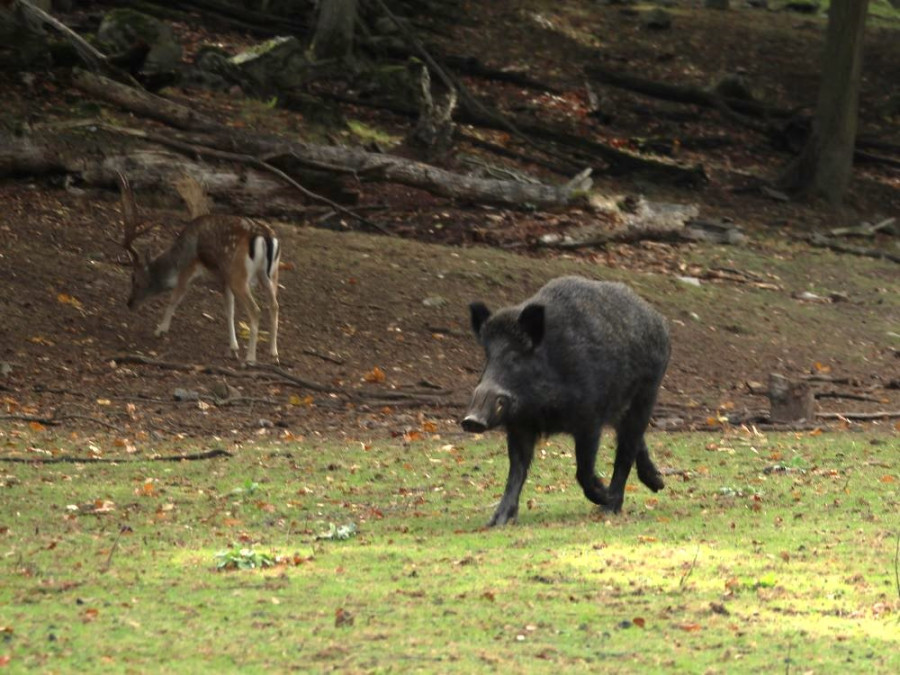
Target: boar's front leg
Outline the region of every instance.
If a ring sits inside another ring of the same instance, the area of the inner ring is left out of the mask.
[[[532,460],[537,436],[533,432],[518,430],[508,430],[507,437],[510,467],[504,494],[494,514],[488,523],[489,527],[506,524],[507,522],[516,520],[518,513],[519,498]]]
[[[574,435],[576,460],[576,478],[587,499],[597,505],[606,506],[608,500],[606,490],[601,480],[596,474],[595,465],[600,439],[600,429],[592,431],[579,433]]]

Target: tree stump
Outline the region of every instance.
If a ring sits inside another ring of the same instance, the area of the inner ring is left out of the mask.
[[[800,381],[791,381],[782,375],[773,372],[769,378],[768,396],[770,400],[770,422],[788,422],[811,421],[815,418],[815,404],[814,393],[808,382]]]

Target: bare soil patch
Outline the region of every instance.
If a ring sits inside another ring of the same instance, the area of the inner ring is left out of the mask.
[[[482,357],[469,333],[466,303],[479,298],[494,306],[520,301],[548,279],[566,273],[625,280],[655,304],[671,321],[674,351],[656,419],[665,425],[679,418],[688,429],[729,417],[749,419],[768,404],[748,387],[778,370],[792,377],[823,376],[820,411],[900,410],[898,340],[900,309],[897,265],[810,249],[789,235],[900,213],[900,180],[888,170],[859,167],[847,208],[837,212],[818,204],[780,203],[746,187],[755,177],[771,177],[788,158],[764,139],[723,119],[710,126],[708,110],[687,118],[673,107],[605,87],[602,93],[612,121],[583,120],[583,133],[630,143],[640,135],[687,141],[719,132],[727,142],[702,152],[688,142],[675,145],[680,162],[703,162],[712,182],[693,191],[601,175],[595,183],[602,192],[701,205],[704,217],[733,219],[750,235],[746,247],[646,243],[562,255],[530,248],[542,234],[563,234],[595,218],[582,209],[553,213],[518,212],[454,204],[399,186],[362,187],[362,205],[389,207],[371,216],[401,236],[392,238],[351,231],[336,217],[330,230],[288,223],[275,224],[284,242],[281,345],[286,372],[338,392],[310,390],[263,368],[247,370],[228,360],[223,302],[216,290],[199,280],[175,317],[170,336],[154,339],[162,299],[131,315],[125,307],[129,279],[114,241],[120,221],[114,193],[80,193],[46,183],[8,182],[0,186],[0,361],[9,372],[0,378],[6,413],[61,421],[67,426],[126,436],[214,435],[241,438],[254,433],[335,434],[352,438],[456,431],[456,418],[478,376]],[[495,67],[514,67],[568,92],[556,98],[492,84],[501,108],[530,105],[569,120],[584,113],[585,96],[580,66],[597,59],[649,78],[705,85],[710,75],[742,70],[765,100],[786,108],[814,101],[822,23],[782,13],[693,11],[693,3],[678,3],[675,28],[667,33],[646,32],[633,14],[617,8],[521,3],[470,5],[471,19],[455,27],[447,42]],[[896,140],[897,130],[880,112],[898,77],[896,29],[873,27],[863,94],[863,133]],[[87,104],[64,93],[49,73],[26,83],[11,77],[4,83],[10,110],[26,110],[41,120],[58,120]],[[390,132],[401,132],[409,122],[371,109],[349,107],[346,115]],[[152,214],[165,225],[149,239],[155,251],[174,235],[182,214],[159,210]],[[272,111],[265,124],[296,133],[298,124],[285,111]],[[248,112],[209,96],[201,104],[227,118]],[[116,361],[124,354],[199,368],[177,369]],[[464,144],[453,162],[459,170],[466,155],[504,162]],[[175,401],[176,388],[198,393],[199,400]],[[516,145],[507,135],[485,132],[494,142]],[[233,387],[228,402],[215,395],[224,383]],[[514,166],[557,181],[535,166]],[[697,288],[677,277],[699,278]],[[485,84],[467,80],[476,93]]]

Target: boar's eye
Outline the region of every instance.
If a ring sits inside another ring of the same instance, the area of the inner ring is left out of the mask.
[[[504,396],[498,396],[495,402],[495,414],[498,416],[502,416],[508,404],[508,399]]]

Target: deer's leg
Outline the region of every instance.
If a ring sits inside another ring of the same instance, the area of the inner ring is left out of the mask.
[[[279,319],[278,315],[279,309],[277,298],[278,286],[278,270],[276,261],[275,268],[271,277],[266,276],[264,272],[260,275],[261,279],[261,284],[264,288],[268,296],[270,327],[270,353],[276,363],[279,361],[277,345],[277,340]]]
[[[172,292],[169,301],[162,318],[155,331],[155,335],[158,337],[168,332],[172,318],[177,307],[183,299],[189,287],[191,281],[197,270],[196,264],[186,268],[179,273],[176,286]]]
[[[236,358],[239,358],[239,346],[235,330],[234,313],[234,293],[227,286],[224,291],[226,310],[226,316],[228,332],[230,354]]]
[[[249,317],[250,325],[250,333],[246,359],[247,365],[253,365],[256,361],[256,349],[258,337],[260,313],[259,307],[249,290],[249,284],[245,283],[237,288],[232,287],[232,291]]]

